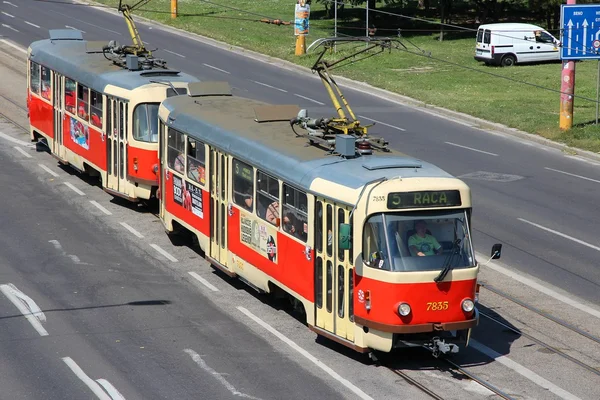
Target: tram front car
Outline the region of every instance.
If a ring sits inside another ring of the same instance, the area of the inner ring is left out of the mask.
[[[471,197],[470,189],[464,182],[452,177],[411,177],[391,179],[373,183],[365,187],[354,213],[353,246],[361,246],[360,259],[356,261],[356,278],[354,290],[354,320],[363,327],[365,346],[387,352],[398,347],[426,346],[436,355],[457,352],[460,344],[468,345],[471,329],[478,324],[477,297],[477,277],[479,269],[474,254],[470,231]],[[352,228],[343,225],[340,229],[341,237]],[[356,221],[364,221],[361,227]]]

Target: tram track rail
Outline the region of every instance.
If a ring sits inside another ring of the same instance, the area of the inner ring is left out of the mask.
[[[600,338],[590,334],[559,318],[553,316],[514,297],[490,285],[481,283],[479,286],[499,296],[517,304],[524,308],[541,316],[549,320],[562,326],[567,329],[572,331],[596,343],[600,344]]]

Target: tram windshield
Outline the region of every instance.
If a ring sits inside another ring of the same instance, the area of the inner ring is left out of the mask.
[[[158,141],[158,115],[159,103],[144,103],[139,105],[134,109],[133,122],[133,136],[135,140],[146,142],[157,143]]]
[[[441,270],[447,267],[453,269],[472,267],[475,262],[473,254],[469,225],[466,211],[461,211],[426,213],[382,213],[371,216],[366,223],[363,230],[363,258],[365,263],[371,267],[391,271],[403,272],[416,271],[432,271]]]

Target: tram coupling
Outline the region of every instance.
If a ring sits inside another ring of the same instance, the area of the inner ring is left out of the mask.
[[[434,358],[438,358],[441,355],[445,355],[449,353],[459,353],[459,348],[456,344],[448,343],[438,337],[434,337],[431,342],[424,345],[424,347],[431,351]]]

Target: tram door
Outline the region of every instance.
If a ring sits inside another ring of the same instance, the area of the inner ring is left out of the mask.
[[[64,98],[63,85],[63,77],[53,70],[52,77],[54,92],[53,101],[54,119],[54,138],[51,149],[52,153],[57,155],[60,159],[64,159],[64,155],[62,149],[63,139],[62,141],[63,133],[63,118],[62,103]]]
[[[227,266],[227,228],[228,206],[229,200],[227,195],[228,179],[228,156],[214,149],[210,148],[210,182],[211,204],[210,210],[211,220],[211,234],[210,257],[219,262],[222,266]]]
[[[117,99],[113,98],[107,96],[107,133],[107,138],[106,142],[107,148],[107,188],[123,193],[126,189],[125,185],[127,168],[126,164],[127,158],[126,152],[127,146],[127,127],[128,117],[127,119],[128,104]]]
[[[352,258],[348,250],[338,249],[338,228],[340,223],[348,223],[350,209],[343,205],[337,204],[326,199],[317,197],[315,210],[315,304],[316,326],[350,341],[354,340],[351,303],[352,285],[351,269]]]

